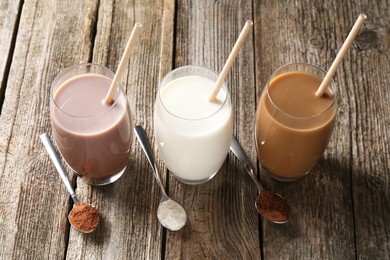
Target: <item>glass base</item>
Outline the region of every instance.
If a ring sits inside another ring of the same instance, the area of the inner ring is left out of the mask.
[[[261,167],[267,175],[274,179],[278,181],[285,182],[291,182],[296,181],[300,179],[301,179],[307,175],[310,171],[306,172],[304,175],[296,177],[283,177],[275,174],[271,172],[263,166],[261,164],[260,168]]]
[[[122,176],[125,171],[127,167],[127,164],[121,171],[116,174],[109,177],[110,178],[102,179],[91,179],[83,177],[81,177],[82,180],[88,184],[95,186],[101,186],[110,184],[116,181]]]
[[[185,184],[192,185],[197,185],[202,184],[210,180],[216,175],[218,171],[216,172],[207,178],[196,180],[192,180],[184,179],[180,177],[179,177],[172,172],[171,172],[174,177],[179,181]]]

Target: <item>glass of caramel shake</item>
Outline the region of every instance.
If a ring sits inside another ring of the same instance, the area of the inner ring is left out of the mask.
[[[272,74],[261,95],[257,109],[255,124],[255,134],[257,153],[261,164],[272,178],[282,181],[294,181],[306,175],[317,163],[326,149],[334,127],[337,108],[337,93],[334,81],[329,85],[323,95],[319,97],[314,95],[326,74],[324,70],[316,66],[304,63],[292,63],[279,68]]]
[[[113,102],[108,105],[103,102],[115,74],[104,66],[88,63],[69,67],[59,74],[52,84],[51,91],[50,108],[51,122],[54,138],[61,155],[72,169],[89,184],[96,185],[104,185],[116,181],[124,172],[128,163],[133,131],[130,109],[125,95],[119,85],[113,98]]]

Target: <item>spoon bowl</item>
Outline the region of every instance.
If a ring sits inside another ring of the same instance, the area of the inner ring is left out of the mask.
[[[235,137],[233,137],[230,149],[237,158],[243,163],[246,170],[256,184],[259,192],[258,196],[255,203],[255,206],[260,215],[261,215],[268,220],[275,223],[280,224],[286,223],[289,219],[290,213],[290,208],[285,198],[278,194],[268,190],[264,189],[260,182],[256,177],[253,169],[244,151]]]
[[[99,213],[98,209],[94,206],[89,204],[83,203],[78,203],[74,205],[73,209],[69,212],[68,219],[74,228],[83,233],[89,233],[93,232],[96,228],[98,226],[100,217],[99,218]],[[89,221],[88,222],[80,220],[82,219],[89,219]]]
[[[57,170],[57,171],[66,187],[74,203],[74,208],[69,212],[68,219],[70,223],[74,228],[83,233],[90,233],[95,230],[98,225],[100,217],[98,209],[92,205],[84,203],[79,202],[73,189],[65,173],[58,155],[47,133],[45,133],[40,135],[40,138],[46,149]],[[87,218],[91,221],[86,222],[81,220]]]
[[[160,188],[162,193],[159,205],[157,212],[157,216],[161,224],[166,228],[170,230],[175,231],[179,230],[185,225],[187,217],[186,213],[182,206],[168,197],[162,184],[159,176],[155,161],[145,130],[140,126],[135,126],[134,130],[152,169],[153,174]]]

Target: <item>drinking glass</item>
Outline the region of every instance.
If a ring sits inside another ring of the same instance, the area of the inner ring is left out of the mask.
[[[273,90],[273,84],[280,84],[282,78],[285,83],[284,87],[290,87],[299,88],[294,92],[296,96],[302,94],[298,85],[302,85],[307,83],[306,78],[301,84],[296,81],[298,75],[308,74],[315,77],[316,81],[320,83],[327,73],[320,68],[311,64],[301,63],[292,63],[279,68],[272,74],[263,91],[258,103],[255,122],[255,138],[257,154],[261,164],[268,174],[273,178],[280,181],[293,181],[301,178],[307,174],[317,163],[326,149],[334,127],[337,108],[337,92],[334,80],[330,83],[323,97],[315,97],[315,93],[317,86],[313,86],[312,95],[314,101],[312,105],[318,105],[316,102],[323,98],[328,98],[329,100],[326,106],[319,108],[312,112],[309,103],[295,104],[293,106],[303,106],[307,113],[303,116],[292,115],[291,111],[287,111],[284,103],[291,102],[291,94],[277,97],[276,90]],[[280,95],[285,91],[280,91]],[[279,103],[275,103],[276,98]]]
[[[200,95],[200,100],[207,101],[213,90],[218,74],[211,70],[203,67],[190,65],[178,68],[168,73],[160,83],[154,109],[154,131],[157,145],[162,157],[168,168],[175,178],[184,183],[189,184],[200,184],[208,181],[217,173],[224,162],[228,153],[233,134],[233,130],[232,107],[227,87],[225,82],[218,94],[216,104],[213,109],[207,110],[200,112],[189,109],[189,104],[194,97]],[[176,94],[169,94],[173,87],[173,83],[178,91]],[[191,92],[184,88],[189,85],[193,85]],[[200,93],[200,89],[207,86],[207,91]],[[180,109],[176,110],[171,108],[179,105]],[[188,115],[184,112],[190,110]]]
[[[92,185],[105,185],[116,181],[124,172],[128,163],[132,139],[132,123],[130,110],[127,99],[119,85],[110,105],[104,105],[102,102],[108,90],[114,76],[114,72],[103,66],[90,63],[70,66],[60,73],[53,82],[51,87],[50,110],[51,123],[55,141],[62,156],[71,169],[86,182]]]

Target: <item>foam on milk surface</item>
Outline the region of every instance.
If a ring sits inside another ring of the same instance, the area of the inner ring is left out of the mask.
[[[55,110],[52,118],[58,126],[62,127],[68,131],[79,134],[98,134],[116,126],[120,120],[124,118],[126,110],[123,97],[117,99],[115,105],[107,106],[102,102],[111,84],[111,80],[107,77],[97,74],[84,74],[73,77],[62,83],[54,94],[54,99],[57,105],[65,114],[59,111]],[[84,119],[84,123],[76,123],[75,118]]]
[[[210,102],[208,99],[213,89],[215,82],[207,78],[198,76],[186,76],[174,80],[161,90],[160,96],[163,104],[169,112],[179,117],[187,119],[201,119],[210,116],[219,110],[223,103],[226,97],[226,93],[222,91],[218,94],[216,101]]]
[[[54,93],[54,99],[61,109],[63,111],[71,115],[79,117],[90,117],[95,116],[109,109],[109,106],[102,104],[101,100],[103,100],[107,92],[111,82],[111,79],[101,75],[95,74],[85,74],[70,79],[63,83],[59,89]]]

